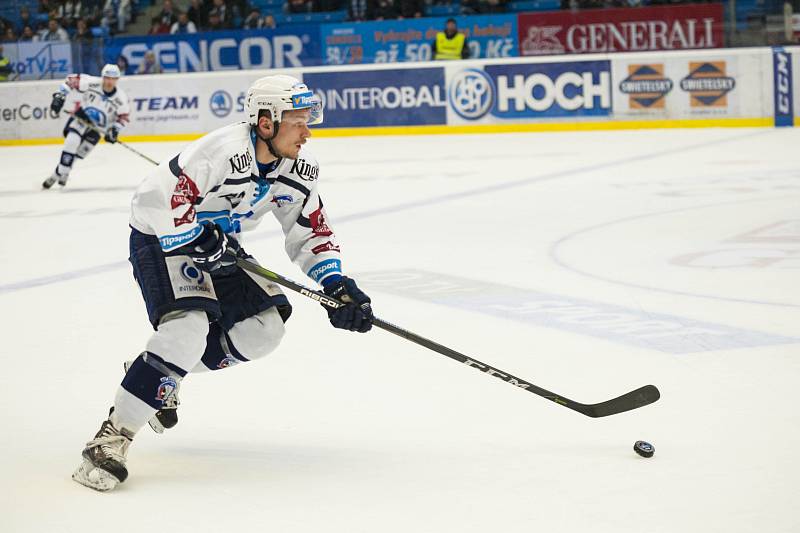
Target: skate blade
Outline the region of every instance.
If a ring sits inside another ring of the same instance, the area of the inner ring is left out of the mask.
[[[88,460],[84,460],[82,464],[76,469],[72,476],[73,480],[85,486],[101,492],[109,491],[115,488],[120,482],[118,478],[106,471],[96,467]]]

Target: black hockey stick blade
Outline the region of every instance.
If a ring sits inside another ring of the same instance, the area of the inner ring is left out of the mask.
[[[372,325],[468,366],[572,410],[593,418],[603,417],[625,412],[651,404],[661,398],[658,389],[652,385],[645,386],[608,401],[595,404],[583,404],[552,392],[504,371],[472,358],[443,345],[374,316]],[[318,291],[313,290],[244,258],[239,257],[237,261],[238,266],[245,270],[273,281],[277,284],[297,292],[320,303],[325,307],[336,309],[345,304]]]
[[[638,389],[631,391],[616,398],[596,404],[581,404],[575,409],[589,417],[596,418],[603,417],[617,414],[636,409],[656,402],[660,397],[660,393],[657,387],[653,385],[647,385]]]

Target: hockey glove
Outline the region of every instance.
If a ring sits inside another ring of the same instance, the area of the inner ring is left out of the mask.
[[[218,225],[206,221],[202,226],[203,230],[196,240],[180,248],[179,252],[191,257],[197,268],[209,273],[218,274],[228,273],[235,268],[237,254],[241,253],[241,247],[235,238],[227,236]]]
[[[65,96],[62,92],[57,92],[52,95],[52,100],[50,106],[51,111],[56,114],[60,112],[64,105],[65,101]]]
[[[119,131],[115,126],[111,126],[106,132],[104,138],[106,142],[111,143],[116,143],[118,139],[118,135]]]
[[[339,280],[331,283],[323,288],[325,294],[345,303],[342,307],[336,309],[326,308],[331,323],[334,327],[351,331],[366,332],[371,329],[373,316],[371,305],[371,299],[362,291],[358,288],[354,280],[343,275]]]

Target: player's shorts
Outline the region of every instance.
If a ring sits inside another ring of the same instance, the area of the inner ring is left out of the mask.
[[[285,323],[291,314],[292,308],[283,292],[277,285],[238,268],[227,274],[211,275],[198,269],[188,255],[163,252],[156,236],[144,234],[133,228],[130,238],[130,259],[134,276],[140,287],[150,322],[156,330],[162,316],[170,312],[181,310],[200,310],[206,312],[210,321],[216,321],[226,332],[236,323],[275,306]]]
[[[100,140],[100,134],[97,130],[90,128],[71,117],[70,118],[65,125],[63,132],[63,136],[65,137],[72,131],[81,136],[81,141],[95,146]],[[88,116],[84,120],[89,121]]]

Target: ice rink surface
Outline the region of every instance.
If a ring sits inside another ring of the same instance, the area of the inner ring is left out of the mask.
[[[321,163],[320,189],[344,253],[346,269],[372,297],[376,315],[581,402],[600,402],[650,382],[660,388],[663,399],[651,406],[609,418],[590,419],[379,330],[360,336],[332,329],[319,305],[290,293],[295,308],[282,348],[262,361],[187,378],[182,389],[181,424],[161,437],[143,428],[129,452],[130,479],[111,494],[98,494],[69,480],[84,445],[105,417],[122,374],[122,362],[141,351],[150,332],[141,298],[127,263],[128,202],[150,164],[120,146],[100,145],[88,159],[77,164],[65,190],[38,190],[60,156],[59,146],[0,148],[0,305],[4,343],[0,379],[0,531],[7,532],[426,532],[800,532],[800,409],[800,130],[709,129],[572,133],[312,139],[311,146]],[[244,244],[265,266],[311,285],[285,256],[277,223],[269,218]],[[135,148],[156,158],[170,158],[186,143],[139,143]],[[631,448],[638,438],[657,446],[654,459],[639,458]]]

